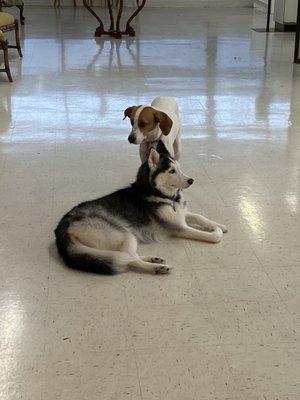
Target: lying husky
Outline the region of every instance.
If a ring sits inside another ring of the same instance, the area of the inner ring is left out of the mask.
[[[223,234],[227,230],[225,226],[209,220],[200,215],[188,212],[181,191],[193,184],[193,179],[183,174],[177,161],[168,153],[163,144],[159,142],[158,150],[162,150],[160,155],[155,149],[151,149],[148,159],[139,169],[136,180],[131,186],[95,200],[84,202],[75,207],[62,218],[55,231],[57,248],[66,265],[72,268],[102,274],[112,274],[129,269],[140,270],[162,274],[170,272],[170,267],[166,265],[163,259],[158,257],[144,257],[137,254],[137,243],[153,241],[159,234],[163,234],[189,239],[202,240],[215,243],[220,241]],[[197,225],[205,230],[196,229],[188,224]]]

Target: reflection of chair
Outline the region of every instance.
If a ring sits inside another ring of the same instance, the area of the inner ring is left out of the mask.
[[[21,58],[22,54],[20,44],[19,35],[18,20],[15,20],[13,15],[8,13],[0,12],[0,29],[1,33],[0,40],[0,47],[3,51],[4,55],[4,69],[0,70],[2,72],[6,72],[7,75],[10,82],[12,82],[12,77],[10,71],[8,56],[8,48],[16,48],[18,51]],[[5,37],[3,33],[9,31],[15,30],[15,35],[16,45],[10,45]]]
[[[18,8],[20,13],[20,21],[23,26],[24,24],[25,18],[23,14],[24,10],[24,4],[23,0],[4,0],[2,4],[2,7],[14,7],[14,6]]]
[[[11,98],[12,100],[11,86],[7,87],[6,91],[0,96],[0,122],[1,120],[0,129],[0,136],[4,134],[9,135],[12,117]]]

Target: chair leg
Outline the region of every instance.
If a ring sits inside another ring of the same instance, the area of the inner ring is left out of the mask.
[[[15,20],[15,35],[16,43],[16,47],[21,58],[23,56],[22,53],[21,49],[19,33],[19,29],[18,20]]]
[[[60,6],[60,0],[54,0],[54,4],[53,4],[55,8],[61,7]]]
[[[10,70],[8,54],[8,48],[7,43],[5,44],[3,44],[4,60],[4,67],[5,65],[4,73],[5,71],[10,82],[13,82],[12,76]]]
[[[20,12],[20,19],[21,25],[24,25],[25,18],[23,12],[24,14],[24,3],[21,4],[23,5],[17,6]]]

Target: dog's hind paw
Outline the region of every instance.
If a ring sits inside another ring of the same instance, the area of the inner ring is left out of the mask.
[[[228,230],[227,226],[222,224],[218,224],[218,226],[222,231],[223,233],[227,233],[228,231]]]
[[[211,240],[213,243],[217,243],[221,241],[223,234],[223,232],[220,227],[217,227],[215,231],[212,233],[211,234]]]
[[[152,263],[160,264],[164,264],[165,263],[165,259],[158,257],[152,257],[151,260]]]
[[[171,270],[171,268],[169,266],[165,265],[158,265],[160,266],[156,266],[154,269],[155,274],[168,274]]]

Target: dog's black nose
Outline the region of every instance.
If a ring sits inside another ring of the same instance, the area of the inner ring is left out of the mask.
[[[128,138],[129,143],[134,143],[135,141],[134,137],[132,137],[131,134]]]
[[[189,179],[188,180],[188,184],[191,185],[192,185],[194,181],[195,180],[191,178]]]

